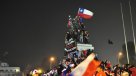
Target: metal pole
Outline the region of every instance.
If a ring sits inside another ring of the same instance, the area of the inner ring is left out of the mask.
[[[123,12],[122,7],[122,3],[120,3],[121,9],[122,20],[124,33],[125,43],[126,48],[127,60],[127,61],[129,65],[129,61],[128,48],[126,39],[126,35],[124,22]]]
[[[50,61],[50,71],[52,67],[52,61]]]
[[[119,55],[117,56],[118,60],[118,64],[120,65],[119,59]]]
[[[132,29],[134,42],[135,52],[135,56],[136,54],[136,46],[135,37],[134,30],[133,19],[132,15],[131,4],[129,0],[129,3],[130,13],[131,21]]]

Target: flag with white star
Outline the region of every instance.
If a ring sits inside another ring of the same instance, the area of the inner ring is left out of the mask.
[[[92,18],[92,17],[94,13],[89,10],[83,8],[79,8],[78,12],[78,16],[82,17],[80,18],[88,19]]]

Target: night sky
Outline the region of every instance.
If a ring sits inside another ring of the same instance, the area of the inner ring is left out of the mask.
[[[64,39],[67,28],[68,15],[75,17],[77,13],[79,7],[82,7],[92,11],[94,14],[93,18],[88,20],[84,20],[84,24],[86,25],[86,29],[89,31],[91,44],[95,47],[95,52],[99,53],[98,54],[98,57],[103,60],[107,59],[111,61],[113,65],[117,63],[117,53],[122,50],[122,46],[124,43],[124,38],[122,22],[120,8],[120,2],[124,3],[123,4],[123,10],[124,14],[126,31],[127,37],[127,41],[133,41],[130,18],[128,0],[32,0],[20,1],[16,0],[10,1],[4,1],[4,0],[0,2],[0,57],[1,61],[3,61],[7,62],[12,66],[20,66],[23,70],[27,65],[34,66],[48,66],[49,62],[48,58],[51,56],[55,56],[58,60],[62,58],[63,57],[64,49]],[[134,25],[134,29],[136,29],[136,0],[131,0]],[[114,44],[112,45],[108,44],[108,39],[110,39]],[[136,37],[136,33],[135,31],[135,35]]]

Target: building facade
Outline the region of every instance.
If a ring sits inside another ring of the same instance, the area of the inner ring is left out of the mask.
[[[10,67],[8,64],[8,63],[1,62],[0,65],[0,76],[22,76],[20,71],[20,67]]]

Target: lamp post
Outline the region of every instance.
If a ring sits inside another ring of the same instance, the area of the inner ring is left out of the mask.
[[[50,57],[50,70],[52,68],[52,64],[55,59],[54,57]]]
[[[118,63],[120,66],[120,58],[123,54],[124,53],[120,52],[118,54]]]

